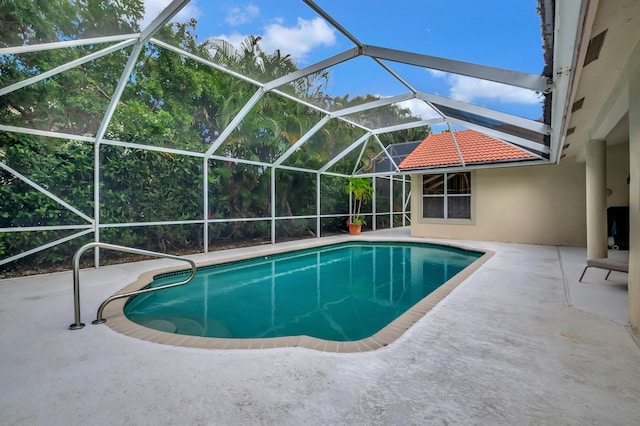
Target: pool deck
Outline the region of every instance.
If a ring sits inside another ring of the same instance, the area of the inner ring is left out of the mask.
[[[178,264],[167,260],[149,261],[85,270],[81,273],[84,330],[69,331],[67,327],[73,320],[71,272],[0,280],[0,425],[210,425],[390,424],[577,425],[627,425],[640,423],[640,344],[627,325],[627,274],[615,272],[605,281],[606,271],[590,268],[581,284],[577,281],[586,263],[586,249],[486,242],[415,239],[419,241],[452,243],[492,251],[496,254],[394,342],[378,350],[356,353],[325,352],[299,347],[266,349],[218,350],[170,346],[126,336],[106,326],[90,324],[101,301],[134,280],[142,272]],[[199,261],[267,250],[273,246],[263,246],[189,257]],[[366,233],[364,237],[384,240],[410,236],[407,228]],[[305,241],[280,244],[287,247],[303,247]],[[629,252],[610,252],[610,257],[621,258]]]

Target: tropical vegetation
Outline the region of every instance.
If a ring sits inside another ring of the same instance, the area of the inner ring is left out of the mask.
[[[0,96],[0,124],[34,129],[33,134],[0,130],[0,161],[90,218],[94,216],[94,193],[99,192],[101,241],[172,252],[201,251],[204,219],[210,219],[209,240],[214,249],[228,244],[257,243],[270,240],[271,222],[255,218],[271,217],[271,173],[276,182],[275,215],[291,217],[316,214],[316,174],[261,166],[254,163],[270,163],[281,156],[323,117],[313,108],[272,93],[265,94],[205,164],[202,157],[257,90],[255,85],[189,57],[183,56],[152,41],[144,45],[110,120],[104,118],[132,49],[128,46]],[[104,1],[100,0],[0,0],[0,47],[16,46],[139,32],[144,7],[141,0]],[[292,58],[282,52],[262,52],[259,37],[248,37],[238,50],[223,40],[197,41],[197,21],[164,25],[154,38],[264,83],[299,69]],[[0,228],[64,225],[87,225],[87,221],[34,188],[5,168],[0,168]],[[12,85],[114,45],[105,43],[21,53],[0,55],[0,89]],[[365,132],[361,128],[333,119],[284,162],[287,166],[317,170]],[[373,95],[333,97],[324,92],[331,73],[325,70],[298,80],[280,90],[331,110],[356,104]],[[64,238],[78,230],[56,230],[0,233],[0,259]],[[93,238],[90,233],[1,268],[44,267],[58,263],[68,266],[72,252]],[[344,178],[321,176],[322,213],[345,214]],[[302,218],[285,221],[275,229],[280,238],[295,238],[317,234],[315,222]],[[342,232],[345,218],[328,218],[322,222],[322,233]],[[394,133],[391,143],[426,137],[427,128],[417,135],[415,129]],[[379,109],[379,114],[406,117],[411,113],[394,105]],[[337,165],[331,171],[351,175],[353,164]],[[194,221],[187,224],[124,225],[168,221]],[[79,137],[42,136],[40,130]],[[104,142],[96,144],[90,139],[102,130]],[[203,194],[205,168],[208,191],[206,208]],[[365,158],[373,159],[373,153],[365,152]]]
[[[374,190],[371,180],[367,178],[354,177],[350,177],[345,189],[347,194],[349,194],[352,200],[351,205],[349,223],[356,225],[362,225],[366,224],[365,217],[361,214],[363,203],[370,200],[373,196]]]

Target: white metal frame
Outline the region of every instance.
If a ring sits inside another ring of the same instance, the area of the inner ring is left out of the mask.
[[[0,96],[30,85],[79,65],[130,46],[133,48],[95,136],[77,135],[0,124],[0,131],[13,132],[94,143],[94,218],[90,217],[7,165],[0,162],[0,168],[12,174],[87,221],[88,225],[67,225],[52,227],[39,227],[0,229],[0,232],[37,232],[43,230],[80,229],[80,232],[10,258],[0,260],[1,265],[60,243],[93,232],[95,242],[100,242],[100,230],[113,227],[188,224],[204,225],[204,252],[208,252],[208,224],[220,222],[270,220],[272,243],[276,238],[276,221],[291,217],[277,217],[275,213],[275,171],[279,169],[306,172],[316,174],[316,216],[296,216],[296,218],[316,219],[317,235],[321,234],[321,218],[341,215],[321,215],[320,179],[322,175],[344,177],[348,175],[328,171],[360,146],[360,153],[352,174],[356,173],[368,141],[372,137],[394,167],[393,172],[360,173],[365,177],[389,179],[391,199],[388,213],[392,227],[394,214],[402,214],[402,223],[406,223],[409,200],[406,195],[406,175],[421,172],[400,170],[378,138],[380,134],[443,123],[449,127],[454,124],[479,131],[531,152],[537,159],[536,164],[546,164],[558,161],[562,139],[559,129],[567,106],[565,98],[569,88],[568,72],[562,72],[576,58],[560,56],[554,62],[554,81],[550,82],[546,77],[381,47],[363,44],[329,14],[311,0],[302,1],[354,44],[353,48],[271,81],[262,83],[152,37],[156,32],[189,3],[189,0],[173,0],[141,33],[118,35],[5,48],[0,48],[0,54],[16,54],[94,44],[114,43],[107,47],[38,75],[0,88]],[[257,90],[204,153],[172,148],[163,148],[125,141],[108,140],[104,138],[108,126],[137,61],[148,42],[209,66],[255,86]],[[101,144],[164,152],[201,158],[203,162],[203,219],[182,221],[143,222],[110,224],[100,223],[100,176],[99,157]],[[234,130],[268,91],[302,104],[319,112],[323,117],[293,145],[273,163],[220,156],[215,153]],[[550,125],[500,112],[472,104],[419,91],[399,73],[393,69],[392,63],[399,63],[492,81],[544,93],[554,91],[552,121]],[[378,99],[364,104],[335,111],[327,111],[315,105],[278,90],[282,86],[322,70],[353,59],[361,56],[370,57],[391,76],[405,86],[409,92],[394,97]],[[271,216],[264,218],[242,218],[208,219],[208,184],[209,160],[220,160],[271,168]],[[304,144],[331,119],[342,120],[365,131],[364,135],[351,143],[318,170],[288,166],[283,164],[296,149],[304,149]],[[439,117],[380,128],[368,128],[349,119],[350,115],[411,99],[418,99],[426,103]],[[433,103],[464,111],[525,129],[543,136],[551,134],[551,146],[446,116]],[[575,42],[576,29],[579,25],[579,17],[574,12],[582,7],[581,0],[568,0],[557,5],[559,12],[555,32],[561,35],[559,42],[564,47]],[[393,212],[393,183],[402,179],[403,212]],[[505,164],[469,166],[462,163],[461,170],[520,164]],[[373,225],[375,230],[376,204],[373,200]],[[98,249],[94,261],[99,265]]]

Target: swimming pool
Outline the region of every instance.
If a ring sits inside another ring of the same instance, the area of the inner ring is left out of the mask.
[[[166,333],[239,341],[256,340],[280,340],[293,336],[307,336],[313,341],[354,342],[370,340],[395,329],[403,331],[426,312],[424,302],[428,296],[481,257],[483,252],[440,245],[406,242],[376,242],[358,241],[330,245],[200,267],[194,281],[184,286],[136,296],[125,304],[124,313],[132,322]],[[187,272],[174,271],[155,275],[151,286],[162,285],[176,280],[176,276]],[[405,327],[399,326],[397,321],[403,317],[410,324]]]

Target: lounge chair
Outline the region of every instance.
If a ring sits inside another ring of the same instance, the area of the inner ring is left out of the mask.
[[[617,260],[606,258],[602,258],[598,259],[591,259],[587,260],[587,265],[584,270],[579,280],[581,283],[586,271],[589,267],[593,267],[608,270],[605,280],[607,280],[611,272],[615,271],[628,273],[628,261],[621,260]]]

